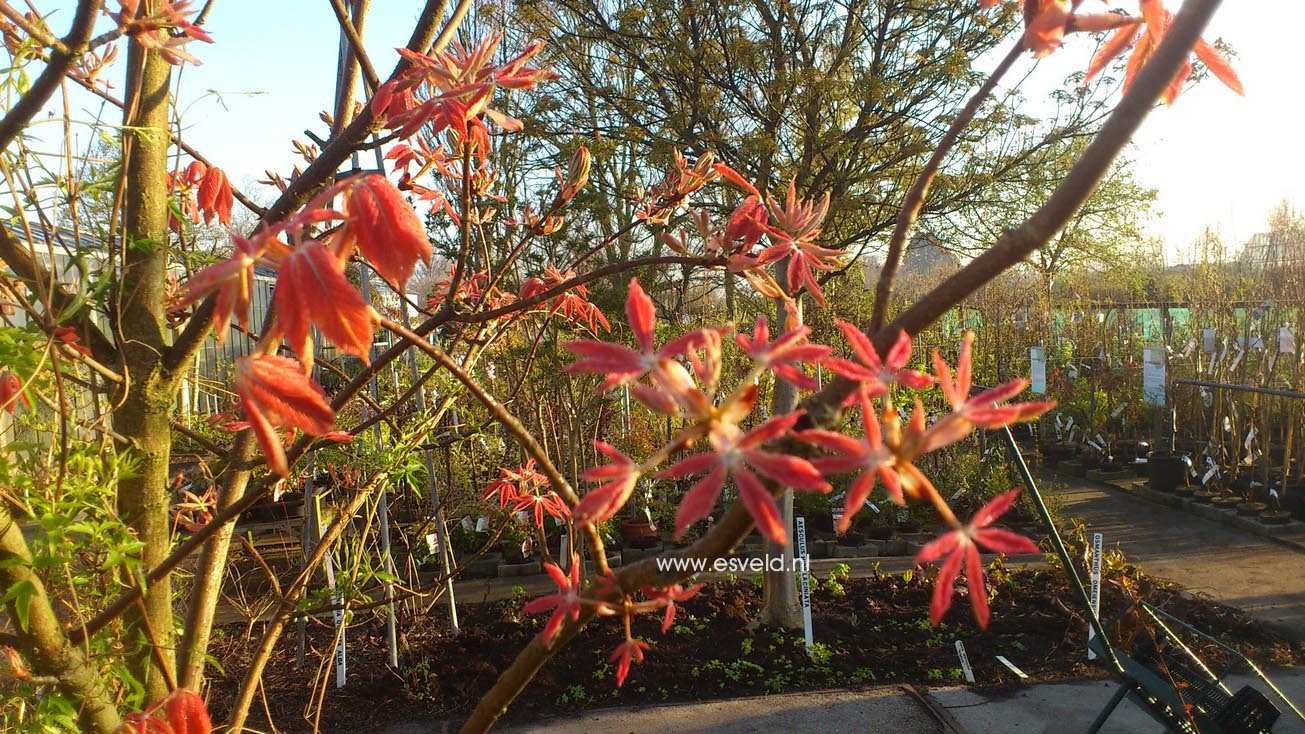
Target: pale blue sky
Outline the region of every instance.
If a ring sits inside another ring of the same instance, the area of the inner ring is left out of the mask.
[[[1305,157],[1300,144],[1303,106],[1299,100],[1301,53],[1300,28],[1305,27],[1305,2],[1271,2],[1250,2],[1225,2],[1206,37],[1222,37],[1238,50],[1235,65],[1248,91],[1243,99],[1212,80],[1183,95],[1174,108],[1153,113],[1134,143],[1139,179],[1158,190],[1160,215],[1151,228],[1166,239],[1171,252],[1179,252],[1208,225],[1217,227],[1227,242],[1238,244],[1262,228],[1271,209],[1285,198],[1305,207]],[[337,37],[333,16],[325,0],[219,0],[207,26],[218,43],[191,45],[205,65],[184,69],[182,101],[194,101],[185,111],[186,139],[252,190],[265,167],[284,172],[296,162],[289,140],[303,137],[303,129],[324,130],[316,115],[330,105]],[[421,3],[414,0],[375,0],[367,35],[379,72],[386,74],[396,59],[392,49],[403,44]],[[1088,39],[1072,38],[1063,52],[1033,74],[1034,88],[1059,81],[1070,64],[1084,65],[1093,45]],[[226,112],[213,96],[198,99],[206,89],[220,91]]]

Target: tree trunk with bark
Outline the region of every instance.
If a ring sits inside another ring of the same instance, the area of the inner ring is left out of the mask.
[[[169,553],[169,467],[171,443],[170,418],[174,408],[176,378],[164,369],[161,358],[166,348],[165,300],[168,260],[168,193],[167,168],[170,65],[156,52],[131,43],[128,55],[127,109],[124,115],[121,250],[121,278],[117,294],[114,328],[121,341],[122,369],[127,379],[126,392],[113,416],[114,430],[132,441],[127,450],[136,460],[135,472],[117,482],[117,511],[143,544],[141,563],[145,569],[156,567]],[[150,703],[166,697],[174,666],[174,629],[170,579],[165,576],[146,590],[141,604],[123,614],[129,637],[138,645],[127,652],[133,673],[144,683]]]
[[[793,535],[794,530],[793,491],[787,488],[777,499],[783,524],[788,530],[788,542],[782,545],[766,539],[764,551],[767,564],[763,578],[763,605],[757,621],[762,624],[789,629],[802,627],[802,620],[793,568]],[[788,414],[797,408],[798,396],[797,389],[786,381],[775,378],[770,412],[772,416]],[[781,332],[786,315],[781,302],[777,306],[775,331]],[[786,259],[776,267],[776,278],[785,286],[787,263]],[[772,570],[770,563],[775,563],[775,559],[782,559],[782,568]]]

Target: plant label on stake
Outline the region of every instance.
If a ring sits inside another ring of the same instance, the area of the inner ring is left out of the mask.
[[[1102,544],[1103,538],[1101,533],[1093,533],[1092,540],[1092,555],[1090,575],[1090,602],[1092,618],[1096,620],[1099,616],[1100,602],[1101,568]],[[1089,619],[1088,636],[1089,643],[1095,636],[1095,629]],[[1088,655],[1088,661],[1095,660],[1097,656],[1089,646]]]
[[[797,556],[801,564],[800,585],[805,644],[808,654],[812,651],[814,643],[813,638],[809,574],[809,558],[806,539],[804,517],[796,517]]]
[[[347,672],[347,653],[346,630],[344,626],[344,610],[340,608],[333,611],[334,624],[338,631],[337,643],[335,652],[336,670],[336,689],[344,688]],[[335,593],[337,587],[332,556],[328,553],[324,560],[324,568],[328,586],[332,593],[332,603],[338,606],[343,604],[343,599]],[[315,504],[315,514],[318,526],[318,539],[325,533],[328,523],[323,518],[320,506],[320,494],[313,497]]]
[[[1235,371],[1246,353],[1245,349],[1239,349],[1239,350],[1235,356],[1233,362],[1229,366],[1227,371],[1231,372]]]
[[[996,655],[996,660],[1001,663],[1010,670],[1018,677],[1022,679],[1027,679],[1028,677],[1026,673],[1025,673],[1002,655]]]
[[[1146,347],[1143,352],[1143,393],[1144,401],[1147,405],[1162,406],[1166,405],[1166,352],[1164,347]]]
[[[966,681],[972,684],[976,682],[976,680],[962,640],[956,639],[955,646],[960,664]]]
[[[1207,328],[1202,330],[1202,351],[1207,354],[1213,355],[1216,349],[1216,334],[1215,329]]]
[[[1031,371],[1030,382],[1030,389],[1032,393],[1039,394],[1046,394],[1046,353],[1044,347],[1030,347],[1030,367]]]

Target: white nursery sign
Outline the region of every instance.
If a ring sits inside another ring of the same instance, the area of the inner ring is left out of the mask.
[[[1030,347],[1030,389],[1032,393],[1039,394],[1046,394],[1046,353],[1044,347]]]
[[[1167,356],[1165,347],[1161,346],[1144,347],[1143,360],[1143,395],[1145,403],[1149,405],[1162,406],[1166,405],[1166,366]]]

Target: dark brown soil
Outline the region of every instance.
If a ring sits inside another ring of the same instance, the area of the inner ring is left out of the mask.
[[[1024,684],[994,658],[1001,654],[1029,675],[1030,682],[1105,675],[1103,668],[1085,662],[1085,621],[1059,572],[1030,570],[992,572],[992,624],[983,632],[971,622],[968,600],[960,596],[942,624],[932,627],[927,619],[931,585],[929,579],[883,576],[830,583],[823,578],[813,594],[813,625],[818,646],[812,657],[805,652],[801,632],[746,628],[761,603],[758,587],[747,581],[711,585],[682,607],[670,632],[660,634],[660,616],[636,619],[634,632],[653,646],[643,664],[635,666],[623,688],[617,689],[608,655],[620,640],[620,624],[607,619],[590,626],[543,669],[508,713],[511,720],[532,720],[600,706],[731,697],[808,689],[855,688],[892,683],[948,685],[963,681],[954,643],[963,639],[979,685],[1012,687]],[[464,715],[544,622],[546,615],[521,617],[524,600],[462,607],[463,633],[453,638],[436,621],[405,625],[401,671],[388,669],[381,624],[373,618],[349,628],[349,685],[336,691],[333,669],[322,661],[334,642],[330,627],[310,628],[306,667],[295,670],[295,634],[286,635],[265,677],[266,707],[280,732],[312,731],[313,690],[327,685],[320,713],[321,732],[369,731],[389,723]],[[1103,584],[1103,619],[1115,619],[1130,600],[1139,596],[1240,649],[1262,665],[1293,665],[1305,660],[1302,652],[1234,609],[1184,595],[1176,586],[1128,575]],[[220,720],[232,698],[253,646],[241,629],[229,629],[213,646],[224,672],[213,679],[212,706]],[[1113,633],[1129,641],[1148,633],[1130,616]],[[262,700],[255,703],[250,726],[270,731]]]

